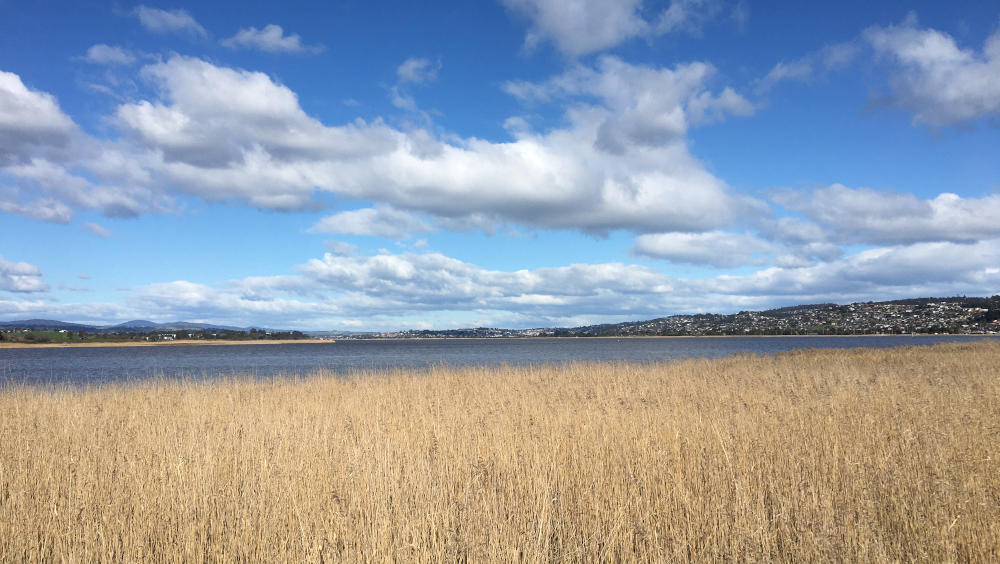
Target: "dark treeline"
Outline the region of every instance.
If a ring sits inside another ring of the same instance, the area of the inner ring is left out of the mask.
[[[270,340],[295,340],[308,339],[309,336],[299,331],[268,331],[253,328],[247,331],[233,330],[217,330],[205,331],[183,330],[175,331],[98,333],[81,330],[40,330],[13,328],[8,328],[0,331],[0,342],[33,343],[41,344],[47,343],[118,342],[143,342],[232,340],[237,341]]]

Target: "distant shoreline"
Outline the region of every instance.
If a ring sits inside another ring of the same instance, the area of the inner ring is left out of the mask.
[[[115,342],[84,342],[62,343],[36,343],[0,342],[0,349],[25,348],[60,348],[113,347],[139,347],[162,346],[217,346],[275,344],[304,344],[333,343],[335,340],[317,339],[290,339],[280,340],[181,340],[146,342],[135,341]]]
[[[799,337],[803,338],[896,337],[900,338],[927,337],[989,337],[996,338],[1000,336],[996,334],[885,334],[793,335],[670,335],[576,336],[494,337],[372,337],[360,339],[349,338],[343,339],[295,339],[273,340],[185,340],[142,342],[135,341],[119,342],[32,343],[8,342],[0,342],[0,349],[41,348],[135,347],[176,346],[223,346],[248,345],[311,344],[328,344],[340,341],[407,341],[480,340],[484,341],[501,340],[568,339],[689,339],[772,338]]]

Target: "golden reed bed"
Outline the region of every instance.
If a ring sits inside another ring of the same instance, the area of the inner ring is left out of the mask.
[[[158,382],[87,390],[9,389],[0,393],[0,561],[485,561],[977,561],[1000,562],[1000,344],[975,343],[873,350],[813,351],[660,364],[580,364],[551,367],[438,368],[427,372],[361,373],[347,380],[324,374],[263,382],[234,378],[207,383]]]

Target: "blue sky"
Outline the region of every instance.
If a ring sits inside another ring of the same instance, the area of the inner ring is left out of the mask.
[[[48,318],[105,324],[140,318],[321,330],[575,325],[647,318],[685,312],[727,312],[797,304],[1000,293],[1000,9],[994,2],[837,3],[622,0],[455,2],[110,3],[0,0],[0,320]]]

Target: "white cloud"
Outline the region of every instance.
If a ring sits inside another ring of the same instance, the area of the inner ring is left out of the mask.
[[[73,121],[62,112],[56,99],[49,94],[29,89],[16,74],[0,71],[0,166],[24,161],[34,153],[66,150],[76,132],[76,127]]]
[[[777,83],[789,80],[804,81],[811,77],[813,68],[810,62],[802,60],[787,62],[779,62],[761,79],[757,81],[756,85],[757,91],[767,91],[774,87]]]
[[[363,318],[365,327],[415,327],[418,321],[437,320],[432,326],[477,325],[485,318],[506,326],[555,326],[643,319],[677,313],[722,312],[773,307],[801,303],[837,302],[955,294],[978,295],[993,293],[1000,283],[1000,238],[967,245],[955,243],[921,243],[872,249],[826,263],[766,268],[750,274],[678,279],[647,267],[617,263],[582,264],[513,271],[492,270],[437,253],[326,254],[301,266],[297,275],[246,278],[215,285],[178,281],[138,287],[128,301],[133,313],[152,318],[196,318],[228,323],[313,328],[342,327]]]
[[[157,33],[180,33],[203,37],[207,36],[206,30],[184,9],[166,10],[140,5],[134,9],[133,13],[147,30]]]
[[[672,0],[669,7],[661,12],[654,18],[648,20],[643,16],[643,0],[581,0],[570,2],[558,0],[503,0],[504,4],[511,10],[527,18],[532,23],[525,39],[525,46],[531,50],[544,40],[551,40],[558,50],[573,57],[608,49],[633,38],[654,36],[677,31],[697,32],[705,21],[718,13],[719,3],[712,0]]]
[[[706,291],[732,295],[758,296],[787,303],[808,303],[816,301],[843,301],[965,294],[980,295],[993,293],[1000,284],[1000,272],[994,267],[1000,260],[1000,239],[990,239],[971,244],[942,242],[884,247],[864,251],[834,261],[801,268],[769,268],[744,276],[721,276],[703,284]]]
[[[699,34],[703,25],[710,19],[716,16],[721,10],[720,2],[713,0],[672,0],[667,10],[661,13],[656,23],[655,32],[660,34],[683,31],[695,34]],[[735,6],[733,15],[737,20],[737,26],[745,24],[745,11],[741,11],[740,6]],[[741,24],[740,19],[744,20]]]
[[[285,35],[281,25],[270,24],[261,29],[254,27],[242,29],[234,36],[219,42],[224,46],[234,49],[255,49],[271,53],[300,53],[304,52],[317,53],[322,51],[324,47],[303,45],[300,36],[296,34]]]
[[[919,199],[912,194],[863,188],[851,188],[838,184],[810,191],[786,191],[775,194],[774,200],[787,208],[805,215],[817,223],[831,240],[844,243],[887,244],[943,241],[970,242],[1000,236],[1000,196],[994,195],[978,198],[963,198],[955,194],[943,193],[930,200]]]
[[[306,115],[293,92],[262,73],[223,68],[197,59],[175,57],[142,71],[161,88],[162,101],[122,104],[115,117],[125,133],[148,149],[146,167],[171,188],[212,200],[242,199],[255,206],[276,210],[309,207],[316,189],[336,193],[339,197],[380,202],[402,211],[421,212],[443,222],[472,222],[482,225],[512,223],[598,232],[617,229],[648,231],[713,229],[727,224],[742,212],[760,210],[756,202],[734,196],[689,153],[682,138],[689,126],[753,109],[731,89],[713,94],[704,84],[713,71],[702,63],[679,66],[676,70],[634,67],[614,58],[602,59],[599,69],[580,68],[535,89],[550,89],[563,98],[599,95],[602,105],[574,105],[567,115],[569,127],[538,134],[523,128],[513,142],[497,143],[475,138],[440,140],[424,130],[398,131],[378,121],[329,127]]]
[[[7,200],[0,200],[0,212],[18,215],[26,218],[65,224],[69,223],[74,215],[71,208],[62,202],[51,198],[39,198],[23,202]]]
[[[329,241],[325,243],[325,247],[332,253],[338,256],[347,256],[355,253],[359,248],[355,245],[341,241]]]
[[[599,126],[597,145],[607,152],[623,152],[627,145],[656,146],[682,140],[691,126],[721,120],[726,114],[749,115],[754,112],[753,104],[728,87],[719,93],[712,93],[707,85],[716,71],[711,65],[699,62],[678,65],[672,69],[629,64],[616,57],[604,56],[599,59],[595,67],[576,65],[568,71],[542,83],[512,82],[506,84],[505,89],[513,95],[527,102],[592,96],[599,98],[607,110],[605,119]]]
[[[915,17],[911,16],[901,24],[887,27],[872,27],[863,34],[877,54],[897,64],[890,78],[891,93],[888,102],[912,113],[914,122],[937,126],[953,125],[1000,114],[1000,29],[987,39],[981,51],[959,47],[950,35],[933,29],[918,29]]]
[[[673,233],[645,234],[637,237],[634,252],[653,258],[665,259],[675,263],[685,263],[721,267],[735,267],[748,264],[759,265],[764,264],[766,256],[777,252],[779,247],[751,234],[745,233],[730,233],[719,231],[711,231],[702,233]]]
[[[815,52],[809,54],[799,59],[779,62],[763,77],[754,81],[755,90],[759,93],[765,93],[773,88],[779,83],[787,81],[808,82],[818,75],[822,76],[823,72],[843,69],[859,54],[860,48],[856,39],[845,42],[830,44]]]
[[[432,226],[411,214],[397,210],[389,206],[378,205],[374,207],[342,212],[323,218],[308,230],[312,232],[321,233],[332,233],[377,236],[398,239],[404,238],[414,233],[426,232],[433,230]]]
[[[50,287],[42,280],[42,272],[37,266],[23,262],[9,262],[0,255],[0,290],[26,293],[47,291]]]
[[[397,76],[400,83],[412,83],[421,84],[435,81],[440,70],[442,65],[440,59],[433,61],[426,58],[409,58],[397,67]]]
[[[89,232],[96,236],[104,238],[112,237],[113,233],[109,230],[96,223],[88,222],[83,225]]]
[[[73,174],[61,165],[43,158],[34,157],[30,162],[3,168],[3,172],[13,177],[20,182],[30,184],[33,191],[41,191],[50,197],[23,204],[11,203],[11,207],[29,208],[37,203],[53,211],[51,220],[67,220],[70,215],[67,204],[77,208],[94,209],[109,217],[133,217],[149,211],[157,211],[163,209],[159,202],[163,199],[150,189],[139,185],[122,187],[111,184],[96,184],[81,176]],[[99,166],[103,156],[95,155],[94,161],[87,163],[92,166]]]
[[[96,64],[109,65],[125,65],[133,63],[136,59],[134,55],[122,48],[103,44],[95,44],[89,48],[83,59],[88,62]]]
[[[9,135],[10,143],[19,143],[20,158],[2,170],[15,181],[15,198],[0,196],[6,211],[30,216],[32,192],[64,207],[35,215],[68,222],[67,208],[95,209],[115,218],[170,208],[172,194],[191,194],[209,201],[243,202],[269,210],[312,208],[316,191],[332,192],[341,198],[375,202],[402,212],[424,214],[441,227],[494,229],[504,223],[601,233],[621,229],[643,232],[696,231],[724,228],[741,215],[761,213],[763,204],[734,194],[689,153],[684,138],[689,127],[753,111],[751,104],[730,88],[713,91],[707,85],[714,71],[708,64],[696,63],[665,69],[631,65],[607,56],[593,67],[579,66],[544,83],[516,85],[566,103],[565,126],[537,133],[525,124],[514,132],[516,139],[502,143],[443,134],[445,141],[423,129],[397,130],[380,121],[328,126],[304,113],[294,92],[263,73],[220,67],[198,59],[175,56],[143,68],[140,74],[157,88],[159,98],[120,104],[112,119],[124,135],[119,142],[101,142],[79,135],[50,95],[27,90],[16,75],[5,75],[22,106],[35,108],[29,119],[11,110],[9,121],[28,120],[7,130],[55,132],[47,138],[38,134],[42,148],[24,144],[31,135]],[[54,143],[69,143],[72,134],[81,138],[77,147],[58,158],[46,156]]]
[[[509,272],[490,270],[436,253],[416,254],[384,254],[370,256],[335,256],[331,254],[310,261],[299,270],[312,288],[345,296],[343,306],[398,314],[422,310],[518,310],[551,306],[559,312],[575,306],[580,313],[626,312],[632,309],[645,307],[639,294],[669,293],[672,289],[663,276],[646,267],[616,263],[592,265],[583,264]]]

